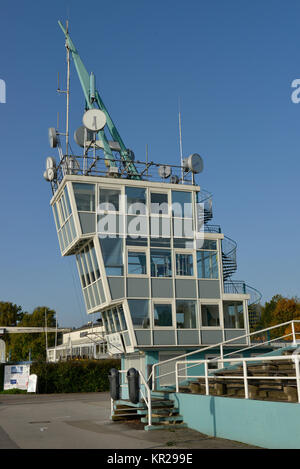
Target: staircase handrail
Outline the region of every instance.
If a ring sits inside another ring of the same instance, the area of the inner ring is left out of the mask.
[[[151,372],[148,378],[148,384],[152,378],[152,391],[155,387],[156,380],[164,376],[170,375],[175,373],[175,370],[161,375],[155,376],[156,368],[164,364],[176,361],[183,358],[194,355],[198,353],[213,349],[219,347],[223,350],[223,346],[231,343],[236,342],[240,339],[249,338],[255,335],[261,334],[265,332],[273,330],[277,328],[285,326],[292,325],[292,329],[293,343],[296,344],[295,324],[300,322],[300,320],[292,320],[286,322],[257,331],[249,333],[230,339],[202,348],[200,348],[191,352],[184,354],[153,364]],[[225,357],[220,356],[221,359]],[[275,339],[278,340],[278,338]]]

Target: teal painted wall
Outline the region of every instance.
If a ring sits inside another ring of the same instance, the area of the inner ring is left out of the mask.
[[[178,393],[171,396],[179,406],[180,414],[184,417],[184,421],[190,428],[209,435],[241,442],[265,448],[274,449],[300,449],[300,404],[275,402],[207,396]]]

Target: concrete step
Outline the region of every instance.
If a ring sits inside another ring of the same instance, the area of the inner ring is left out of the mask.
[[[125,414],[112,415],[111,418],[112,421],[125,421],[134,419],[138,419],[140,418],[137,414],[123,413]]]
[[[157,430],[164,429],[173,429],[171,430],[178,429],[187,428],[187,424],[183,422],[179,424],[172,424],[162,423],[154,425],[146,425],[144,429],[147,431]]]
[[[154,414],[153,416],[152,414],[152,423],[159,423],[166,424],[170,424],[174,422],[178,423],[179,422],[183,422],[183,417],[180,415],[166,417],[160,416],[158,416]],[[148,416],[144,417],[142,417],[141,420],[142,423],[147,423],[148,425]]]

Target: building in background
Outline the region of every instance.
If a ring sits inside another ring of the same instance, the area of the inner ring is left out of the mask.
[[[105,337],[103,326],[95,326],[88,324],[76,329],[62,334],[62,343],[56,346],[47,349],[47,361],[52,362],[62,361],[74,359],[103,359],[109,357],[107,353],[107,343]]]

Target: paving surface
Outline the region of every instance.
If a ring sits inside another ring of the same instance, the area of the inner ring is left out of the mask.
[[[108,393],[85,393],[81,394],[20,395],[0,395],[0,449],[146,449],[248,449],[254,447],[237,442],[211,437],[189,429],[170,430],[144,431],[142,424],[138,421],[124,422],[110,422],[110,399]]]

